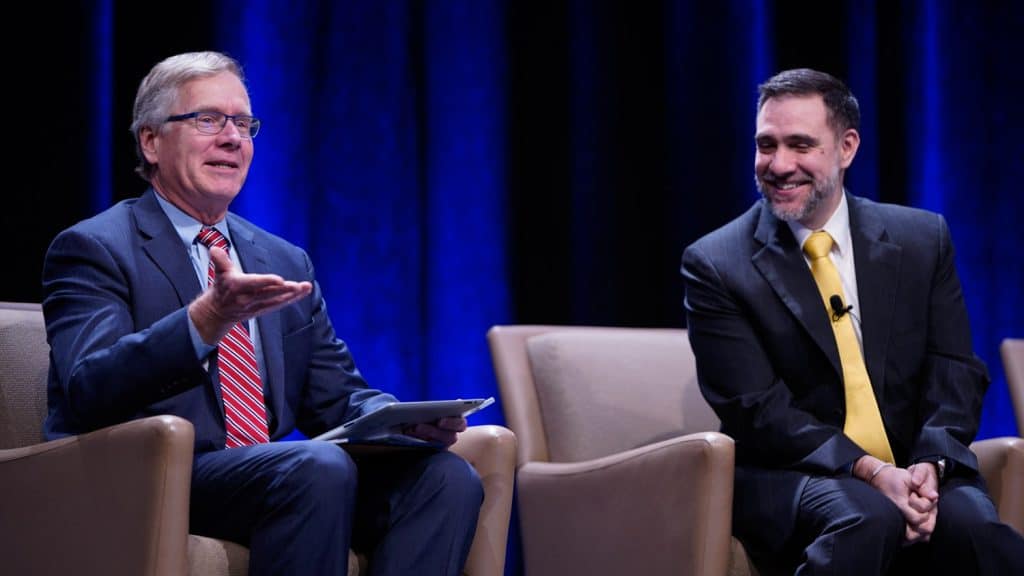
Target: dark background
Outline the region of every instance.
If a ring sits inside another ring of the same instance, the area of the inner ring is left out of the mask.
[[[12,7],[4,47],[7,53],[5,174],[9,201],[1,223],[10,259],[0,300],[39,301],[41,265],[48,243],[61,229],[141,191],[129,128],[136,85],[155,62],[180,51],[214,49],[235,55],[247,71],[254,112],[264,121],[249,181],[235,204],[236,212],[306,248],[317,267],[334,323],[372,384],[411,399],[497,394],[483,334],[497,323],[552,323],[683,327],[683,286],[678,270],[683,247],[734,217],[756,200],[752,173],[756,85],[782,68],[814,67],[845,78],[862,103],[862,146],[846,181],[853,194],[940,211],[950,223],[977,351],[994,375],[984,409],[981,437],[1016,434],[997,350],[1001,338],[1024,335],[1021,180],[1024,175],[1024,125],[1020,110],[1024,4],[1008,1],[799,2],[766,0],[609,2],[452,0],[355,2],[120,2],[104,1]],[[474,415],[474,422],[502,422],[500,409]]]

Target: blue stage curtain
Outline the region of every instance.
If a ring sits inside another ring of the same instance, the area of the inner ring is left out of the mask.
[[[907,203],[943,213],[948,221],[957,251],[956,261],[967,303],[976,351],[987,363],[994,380],[984,404],[980,437],[1013,435],[1016,428],[997,346],[1004,337],[1024,337],[1024,251],[1024,194],[1020,191],[1024,176],[1024,128],[1019,101],[1024,90],[1019,58],[1024,20],[1024,4],[1008,2],[934,2],[920,0],[907,6],[907,90],[900,95],[887,88],[886,97],[902,97],[898,104],[906,112],[906,152],[908,160]]]
[[[864,143],[846,181],[854,194],[941,211],[950,223],[977,351],[994,377],[984,406],[981,437],[1016,433],[997,347],[1003,337],[1024,336],[1024,284],[1022,178],[1021,52],[1024,5],[1012,2],[933,1],[800,3],[765,0],[626,2],[387,1],[359,2],[226,0],[218,3],[186,2],[173,10],[100,1],[79,6],[81,29],[66,21],[52,40],[96,63],[74,81],[92,107],[81,125],[90,132],[87,159],[67,159],[66,170],[56,173],[43,153],[33,159],[54,181],[53,225],[66,225],[142,188],[133,177],[125,107],[143,73],[159,58],[184,49],[222,48],[242,60],[248,71],[254,108],[265,120],[249,182],[234,208],[310,251],[336,325],[371,383],[410,399],[496,394],[484,333],[492,323],[521,322],[680,326],[683,321],[679,257],[685,245],[736,215],[757,198],[752,183],[752,132],[757,83],[784,67],[812,66],[845,77],[862,102]],[[54,230],[44,229],[45,238],[28,235],[33,265],[11,277],[38,279],[38,263]],[[39,285],[14,283],[4,288],[7,299],[33,299]],[[32,73],[34,87],[58,95],[62,78]],[[34,139],[38,128],[15,116],[13,130]],[[500,408],[474,416],[474,422],[501,421]],[[43,150],[54,142],[39,135],[33,148]]]
[[[498,395],[484,334],[492,324],[518,322],[680,327],[684,320],[679,260],[684,246],[739,214],[757,198],[752,171],[756,85],[780,69],[810,66],[844,77],[862,102],[862,146],[846,181],[854,194],[939,211],[949,221],[977,351],[994,377],[983,408],[980,438],[1017,434],[998,351],[1002,338],[1024,336],[1024,193],[1024,115],[1018,102],[1024,92],[1019,56],[1024,50],[1024,2],[933,0],[804,2],[777,0],[687,1],[329,0],[124,2],[87,0],[62,6],[59,19],[50,3],[17,4],[11,22],[46,22],[49,33],[11,40],[12,75],[25,102],[12,107],[5,128],[18,144],[8,179],[10,205],[2,213],[5,240],[22,256],[7,264],[0,300],[39,301],[42,254],[57,231],[143,190],[128,129],[132,99],[141,78],[155,62],[178,51],[212,49],[228,51],[245,65],[255,112],[264,119],[249,180],[234,210],[307,249],[315,265],[334,323],[371,385],[411,399]],[[500,405],[473,416],[472,423],[503,422]],[[513,551],[508,573],[520,570]]]
[[[114,112],[109,104],[113,99],[113,8],[113,0],[97,0],[86,30],[88,50],[88,69],[93,73],[87,88],[88,107],[85,116],[88,122],[89,173],[87,179],[89,187],[89,210],[96,214],[110,206],[113,196],[111,149],[114,141],[112,132]]]
[[[222,3],[221,16],[224,48],[245,63],[254,109],[264,122],[248,184],[233,209],[309,250],[337,332],[348,343],[369,382],[406,400],[494,395],[496,391],[484,334],[492,324],[510,320],[505,260],[505,182],[504,25],[502,5],[488,2],[296,2],[284,10],[279,2]],[[500,406],[474,416],[473,423],[502,421]]]

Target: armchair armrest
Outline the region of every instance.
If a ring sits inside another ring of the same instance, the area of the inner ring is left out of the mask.
[[[482,480],[485,496],[478,521],[476,534],[466,562],[465,573],[472,576],[502,576],[504,569],[510,514],[514,488],[516,453],[516,437],[509,429],[500,426],[487,425],[470,427],[461,434],[450,450],[469,462],[475,469]]]
[[[5,522],[0,527],[0,552],[6,574],[140,575],[166,575],[187,573],[187,532],[194,428],[186,420],[172,416],[155,416],[105,428],[86,434],[24,447],[0,451],[0,494]]]
[[[531,528],[522,533],[526,573],[535,574],[541,566],[552,574],[724,574],[728,563],[731,540],[731,518],[734,472],[734,440],[720,433],[708,432],[683,436],[593,460],[574,463],[529,462],[519,468],[519,508],[522,524]],[[625,556],[618,552],[627,538],[636,552]]]
[[[989,492],[995,504],[1001,520],[1024,535],[1024,439],[1013,437],[1002,437],[973,442],[971,448],[978,458],[980,472],[988,485]]]

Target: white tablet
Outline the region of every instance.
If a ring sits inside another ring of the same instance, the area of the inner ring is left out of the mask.
[[[468,416],[494,403],[494,397],[485,398],[430,401],[395,402],[384,405],[371,412],[315,437],[314,440],[342,441],[371,441],[401,434],[402,429],[406,426],[420,423],[433,422],[441,418],[449,417]]]

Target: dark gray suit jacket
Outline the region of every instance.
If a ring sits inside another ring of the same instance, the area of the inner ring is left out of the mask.
[[[772,215],[762,199],[741,216],[686,248],[683,258],[688,326],[702,392],[722,421],[722,431],[736,440],[736,522],[760,525],[781,543],[793,527],[800,490],[809,475],[840,475],[865,452],[842,433],[845,413],[842,371],[830,321],[806,261],[789,227]],[[966,312],[947,226],[942,216],[921,210],[878,203],[848,195],[860,309],[854,311],[861,320],[865,361],[897,464],[904,466],[924,458],[945,456],[964,474],[977,470],[977,461],[968,446],[976,433],[988,377],[984,364],[973,354]]]
[[[58,234],[47,254],[43,273],[44,309],[51,354],[48,394],[49,414],[44,427],[48,439],[80,433],[123,421],[158,414],[174,414],[190,420],[195,427],[195,449],[200,452],[224,447],[225,432],[220,388],[216,379],[216,352],[211,359],[208,372],[196,356],[189,334],[186,307],[201,291],[200,283],[181,239],[159,205],[152,189],[137,199],[127,200]],[[308,256],[301,249],[230,213],[227,224],[244,271],[251,273],[275,273],[289,280],[313,282],[314,290],[309,297],[258,318],[266,374],[263,381],[272,440],[282,438],[297,428],[311,437],[394,398],[367,387],[345,344],[336,338]]]

